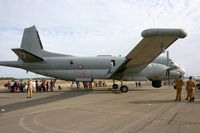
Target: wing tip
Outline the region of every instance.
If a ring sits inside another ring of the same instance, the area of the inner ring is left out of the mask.
[[[169,29],[165,28],[167,29],[147,29],[145,30],[141,33],[142,37],[146,37],[157,36],[175,36],[179,38],[184,38],[188,35],[187,34],[183,29]]]

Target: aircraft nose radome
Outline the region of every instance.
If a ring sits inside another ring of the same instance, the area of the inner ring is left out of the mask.
[[[186,72],[186,69],[182,67],[180,67],[182,77]]]

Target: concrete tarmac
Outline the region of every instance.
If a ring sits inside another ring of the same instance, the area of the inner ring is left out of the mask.
[[[98,88],[93,91],[72,89],[61,92],[33,93],[33,98],[29,99],[26,98],[26,94],[16,93],[0,93],[0,133],[68,133],[134,133],[186,133],[190,132],[195,133],[200,133],[200,119],[199,115],[200,111],[200,94],[197,90],[195,102],[190,102],[183,100],[180,102],[174,102],[175,94],[175,90],[171,87],[163,87],[160,89],[154,89],[150,86],[146,86],[138,89],[132,86],[130,91],[127,93],[112,92],[106,88]],[[182,97],[185,98],[185,92],[184,90]]]

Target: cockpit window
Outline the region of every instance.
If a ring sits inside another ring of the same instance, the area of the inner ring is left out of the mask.
[[[172,67],[176,68],[180,67],[179,66],[176,62],[172,61],[171,60],[169,65]]]

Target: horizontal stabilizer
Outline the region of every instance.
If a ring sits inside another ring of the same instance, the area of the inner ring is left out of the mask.
[[[43,61],[44,59],[38,56],[26,51],[26,50],[19,48],[15,48],[17,49],[12,49],[12,50],[22,61],[27,62],[34,62]]]

